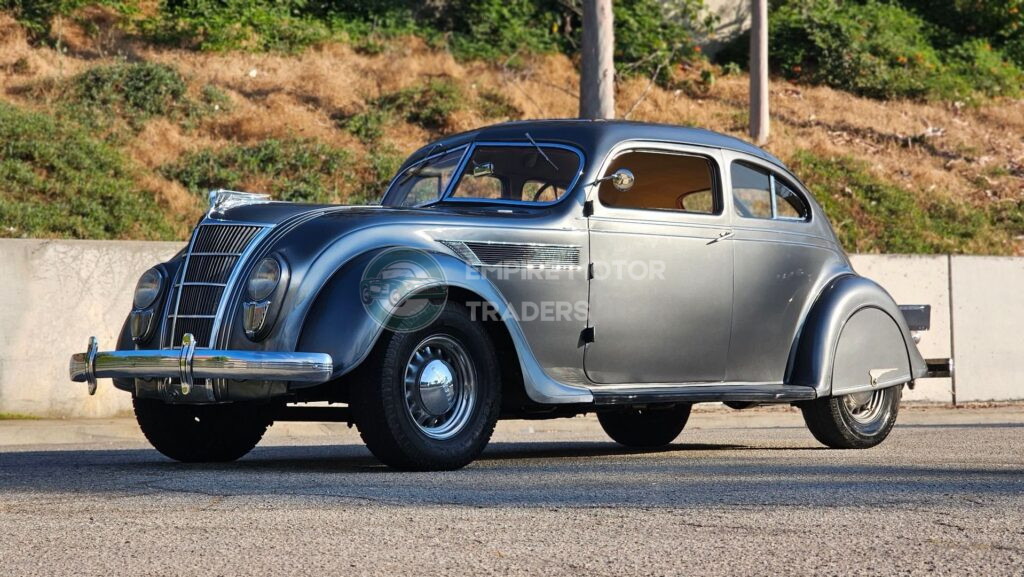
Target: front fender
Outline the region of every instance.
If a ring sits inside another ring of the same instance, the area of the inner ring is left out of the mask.
[[[914,344],[905,320],[891,296],[874,281],[854,275],[843,275],[830,282],[818,297],[800,332],[787,372],[787,384],[814,387],[818,397],[843,394],[904,383],[923,376],[927,371],[927,366]]]
[[[365,360],[386,328],[366,310],[361,301],[361,286],[365,269],[384,248],[377,248],[355,256],[340,266],[320,291],[305,318],[299,337],[297,350],[323,352],[331,355],[335,363],[332,378],[338,378],[350,372]],[[594,398],[588,389],[564,384],[549,377],[537,361],[508,302],[492,283],[459,258],[441,251],[427,251],[440,266],[446,287],[463,289],[477,296],[496,310],[514,344],[524,379],[524,386],[528,395],[533,401],[546,404],[591,402]],[[423,287],[404,287],[400,297],[404,299],[423,289]]]

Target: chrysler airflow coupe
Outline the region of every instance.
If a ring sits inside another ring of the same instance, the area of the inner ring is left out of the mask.
[[[542,419],[593,413],[612,440],[630,447],[667,446],[682,432],[694,402],[721,402],[736,409],[781,402],[799,407],[813,436],[831,448],[867,448],[884,440],[896,421],[902,389],[921,378],[949,375],[949,359],[922,359],[915,340],[930,322],[928,306],[898,306],[883,288],[855,272],[820,207],[795,175],[772,155],[740,140],[705,130],[627,122],[563,120],[506,123],[444,138],[415,152],[401,167],[376,206],[327,206],[275,202],[263,195],[220,190],[210,193],[210,207],[180,254],[142,274],[115,351],[101,351],[95,339],[71,360],[70,377],[94,390],[100,377],[132,395],[138,423],[152,445],[170,458],[189,462],[235,460],[251,450],[274,421],[301,420],[353,422],[373,454],[389,466],[413,470],[459,468],[483,451],[499,418]]]

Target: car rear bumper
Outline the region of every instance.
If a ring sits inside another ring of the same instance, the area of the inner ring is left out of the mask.
[[[75,354],[71,357],[69,370],[71,381],[89,383],[90,394],[94,394],[97,378],[177,379],[182,383],[185,395],[196,379],[223,379],[235,381],[276,381],[320,383],[330,380],[334,364],[330,355],[322,353],[281,352],[197,349],[192,335],[186,334],[181,349],[100,351],[95,337],[91,337],[88,352]]]

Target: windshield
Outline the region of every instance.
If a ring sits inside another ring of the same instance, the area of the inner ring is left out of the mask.
[[[467,199],[546,203],[555,201],[562,197],[574,181],[580,168],[580,158],[574,151],[552,146],[516,146],[485,145],[475,147],[465,169],[449,198],[456,200]]]
[[[455,174],[465,151],[464,147],[437,155],[419,164],[411,166],[397,178],[386,196],[388,206],[419,206],[439,201],[454,177],[457,181],[444,200],[486,202],[550,203],[560,199],[574,183],[581,170],[581,156],[572,150],[550,145],[530,143],[476,145],[460,174]]]

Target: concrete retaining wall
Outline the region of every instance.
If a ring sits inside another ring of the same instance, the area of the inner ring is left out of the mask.
[[[139,275],[151,265],[168,259],[183,246],[177,243],[17,240],[0,240],[0,411],[51,417],[105,417],[130,412],[130,398],[103,381],[96,396],[87,396],[86,385],[68,382],[67,360],[72,353],[85,351],[87,337],[96,334],[102,347],[112,348],[130,305],[134,285]],[[858,272],[881,283],[899,303],[932,305],[932,330],[923,334],[920,348],[925,357],[956,357],[956,379],[922,380],[915,391],[907,391],[906,399],[941,402],[1024,399],[1024,375],[1016,367],[1024,358],[1024,340],[1017,334],[1024,323],[1024,258],[881,255],[854,255],[851,259]]]
[[[138,277],[148,268],[171,257],[182,247],[181,243],[19,240],[0,240],[0,411],[50,417],[106,417],[131,411],[130,396],[114,389],[108,381],[101,383],[96,396],[89,397],[85,384],[69,382],[67,363],[72,353],[85,351],[89,335],[96,335],[102,347],[112,348],[131,305],[133,290]]]

